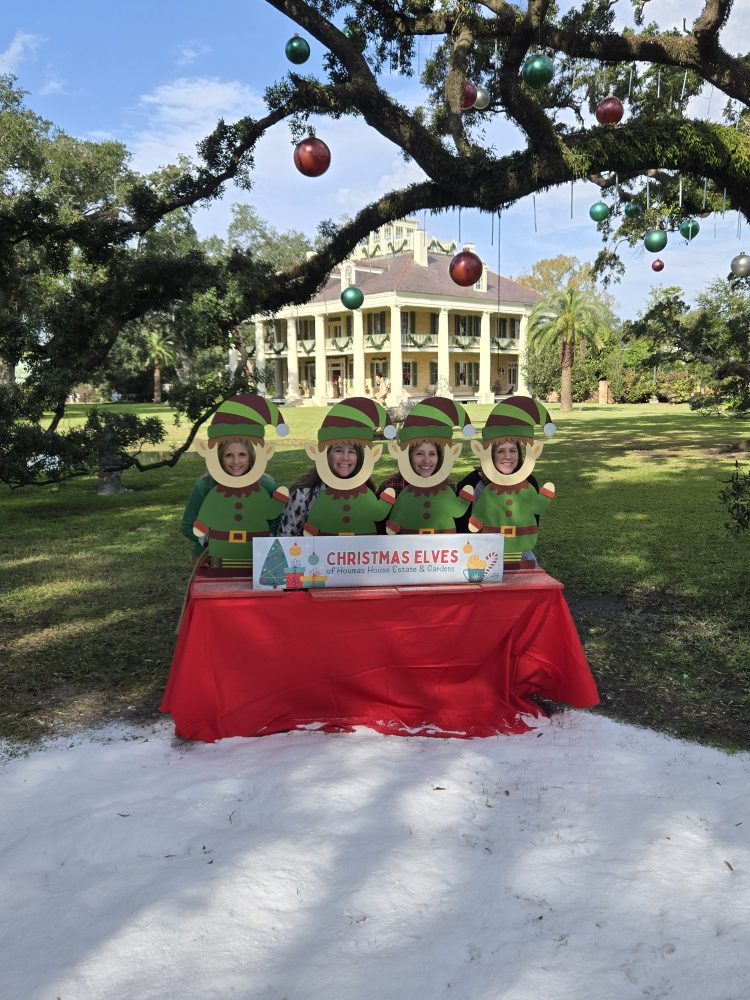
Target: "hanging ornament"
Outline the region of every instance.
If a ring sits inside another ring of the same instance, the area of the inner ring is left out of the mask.
[[[285,48],[285,53],[288,60],[295,65],[300,65],[306,62],[310,56],[310,47],[307,41],[296,33],[294,36],[287,41]]]
[[[635,218],[641,214],[641,209],[639,205],[635,202],[626,202],[624,209],[624,213],[627,218],[631,219]]]
[[[667,243],[667,234],[664,230],[658,229],[652,229],[647,232],[644,237],[644,245],[647,250],[651,252],[656,253],[664,249]]]
[[[733,274],[738,277],[746,277],[750,275],[750,256],[743,251],[739,255],[735,256],[731,262],[730,267]]]
[[[602,201],[599,201],[590,206],[589,212],[590,218],[597,223],[602,222],[607,219],[610,213],[610,209],[608,205]]]
[[[554,65],[551,59],[543,54],[537,54],[526,61],[522,68],[522,76],[524,81],[530,88],[535,90],[540,89],[547,85],[552,79],[554,74]]]
[[[326,143],[316,137],[310,137],[297,144],[294,153],[294,163],[298,170],[306,176],[313,177],[319,176],[326,172],[330,164],[331,156],[330,151]]]
[[[477,97],[478,91],[477,86],[467,80],[464,85],[461,103],[462,110],[467,110],[474,107]]]
[[[349,286],[343,290],[340,297],[342,303],[347,309],[354,310],[360,308],[363,302],[364,298],[363,292],[357,286]]]
[[[484,110],[489,106],[491,99],[489,91],[484,86],[477,86],[476,91],[476,98],[473,105],[474,109],[479,110]]]
[[[624,108],[622,102],[612,94],[599,101],[596,107],[595,112],[597,120],[600,124],[616,124],[620,122],[624,113]]]
[[[683,221],[680,225],[679,230],[682,236],[689,242],[700,232],[700,226],[696,219],[691,218]]]
[[[664,262],[660,258],[656,258],[651,265],[652,270],[656,272],[661,272],[664,268]]]
[[[366,47],[366,37],[363,30],[359,25],[350,23],[345,25],[343,29],[343,33],[357,48],[362,53]]]
[[[479,257],[474,253],[470,251],[462,251],[455,255],[452,259],[449,265],[449,274],[454,283],[464,287],[468,287],[476,283],[481,276],[483,270],[483,266]]]

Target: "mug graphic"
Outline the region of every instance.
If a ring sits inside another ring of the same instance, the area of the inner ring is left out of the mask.
[[[485,574],[485,568],[471,568],[463,570],[464,576],[468,582],[473,582],[480,583],[483,581]]]

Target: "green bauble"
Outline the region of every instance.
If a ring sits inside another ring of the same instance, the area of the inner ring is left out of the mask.
[[[357,48],[360,52],[364,52],[367,42],[366,36],[361,26],[353,23],[347,23],[343,29],[343,33]]]
[[[343,290],[340,297],[343,305],[348,309],[354,310],[360,308],[363,302],[364,298],[363,292],[356,286],[349,286]]]
[[[554,64],[546,55],[538,54],[526,60],[522,68],[522,76],[525,83],[531,88],[535,90],[543,88],[551,81],[554,74]]]
[[[610,213],[610,209],[608,205],[602,201],[598,201],[591,206],[589,210],[590,218],[597,223],[602,222],[607,219]]]
[[[668,237],[666,231],[659,229],[652,229],[647,232],[644,237],[644,245],[647,250],[651,252],[656,253],[662,250],[666,246]]]
[[[700,226],[696,219],[690,218],[682,222],[679,228],[681,235],[689,242],[697,235],[700,230]]]
[[[624,209],[624,213],[627,218],[632,219],[638,217],[641,213],[641,209],[639,205],[635,202],[626,202]]]
[[[300,65],[306,62],[310,56],[310,47],[307,41],[300,36],[296,34],[286,42],[285,53],[288,60],[295,65]]]

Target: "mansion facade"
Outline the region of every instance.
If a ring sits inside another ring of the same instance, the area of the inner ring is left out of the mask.
[[[266,387],[269,394],[286,402],[325,405],[340,397],[372,394],[393,406],[412,396],[421,398],[432,392],[464,401],[492,403],[499,397],[526,390],[519,363],[525,349],[528,317],[540,294],[485,268],[475,286],[461,287],[450,279],[448,267],[457,246],[430,241],[415,219],[405,219],[376,231],[333,271],[323,289],[307,305],[286,307],[272,318],[256,316],[255,366],[272,366],[275,381]],[[351,311],[341,304],[341,292],[349,286],[357,286],[365,296],[361,308]]]

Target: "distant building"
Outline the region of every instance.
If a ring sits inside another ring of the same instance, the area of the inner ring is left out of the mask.
[[[520,372],[529,312],[541,296],[536,292],[490,271],[486,265],[479,281],[473,287],[463,288],[452,281],[447,270],[457,245],[430,240],[415,219],[405,219],[374,232],[333,271],[324,289],[304,306],[285,307],[272,319],[256,316],[255,364],[275,366],[275,385],[268,385],[268,394],[291,401],[323,405],[341,396],[373,394],[396,404],[411,396],[421,397],[432,391],[458,399],[492,404],[498,396],[527,391]],[[341,291],[354,284],[365,294],[362,308],[348,311],[340,302]]]

